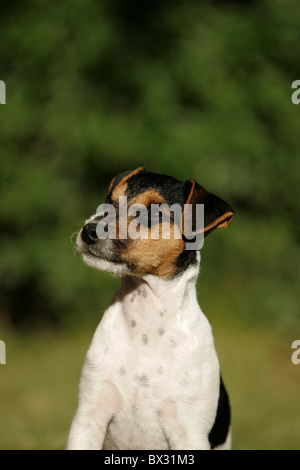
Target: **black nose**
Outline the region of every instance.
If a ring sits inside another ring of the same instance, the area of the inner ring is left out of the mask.
[[[87,223],[82,229],[81,237],[84,242],[89,245],[95,243],[98,239],[98,237],[96,231],[97,224],[92,222],[91,223]]]

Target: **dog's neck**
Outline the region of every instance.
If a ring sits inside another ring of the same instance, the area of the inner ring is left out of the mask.
[[[147,274],[140,277],[126,276],[122,278],[121,288],[119,292],[122,300],[124,313],[131,310],[134,305],[138,302],[139,308],[149,310],[156,310],[162,313],[169,313],[169,314],[188,311],[197,304],[196,282],[199,270],[200,260],[200,253],[197,251],[197,263],[193,264],[179,276],[171,280],[164,280],[156,276]]]

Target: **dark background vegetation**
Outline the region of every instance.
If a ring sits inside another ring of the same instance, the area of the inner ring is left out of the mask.
[[[102,202],[111,178],[121,171],[144,165],[150,171],[170,174],[181,180],[192,178],[230,203],[236,212],[236,218],[229,228],[208,237],[203,248],[201,273],[198,286],[200,303],[219,336],[224,366],[233,383],[233,401],[238,412],[235,448],[299,448],[299,408],[295,411],[296,393],[300,370],[290,362],[292,340],[300,336],[299,308],[300,178],[300,107],[291,103],[291,83],[300,77],[300,6],[297,0],[228,1],[154,0],[145,2],[113,0],[78,0],[56,3],[32,1],[1,2],[0,61],[0,79],[5,81],[7,90],[6,104],[0,108],[0,339],[11,338],[6,351],[15,357],[15,370],[0,365],[6,432],[1,445],[8,448],[62,447],[73,409],[67,409],[58,440],[39,440],[34,422],[47,410],[47,399],[42,400],[36,412],[35,404],[41,394],[21,402],[18,413],[12,418],[14,405],[9,400],[16,385],[21,357],[28,351],[27,373],[39,384],[41,369],[35,369],[35,357],[30,347],[38,338],[58,336],[75,351],[79,333],[64,338],[77,328],[95,327],[120,281],[87,268],[74,253],[74,234]],[[74,366],[74,376],[62,379],[77,385],[78,371]],[[245,414],[245,410],[254,399],[256,413]],[[75,365],[81,367],[85,344]],[[257,380],[261,375],[266,381],[261,391]],[[55,427],[52,421],[44,426],[48,433]],[[274,368],[275,379],[268,375],[269,366]],[[66,394],[76,394],[73,384]],[[60,359],[68,368],[68,360],[63,355]],[[33,405],[32,413],[23,410]],[[56,407],[62,392],[57,393]]]

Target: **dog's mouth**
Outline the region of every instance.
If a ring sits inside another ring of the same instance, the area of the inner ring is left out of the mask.
[[[92,244],[88,244],[83,240],[82,235],[82,229],[77,238],[77,250],[82,256],[83,261],[90,267],[102,271],[110,272],[114,274],[119,275],[130,274],[130,270],[128,266],[119,258],[115,252],[114,247],[110,243],[106,243],[106,240],[98,240]]]
[[[125,263],[124,262],[112,254],[108,257],[101,251],[99,253],[99,251],[98,247],[92,246],[87,246],[87,252],[84,252],[100,260],[107,261],[117,264],[121,265]]]
[[[102,242],[100,241],[91,245],[85,243],[79,233],[79,236],[77,242],[77,249],[79,253],[84,256],[88,256],[96,258],[100,260],[109,261],[119,264],[122,264],[122,261],[114,255],[113,250],[110,250],[106,247],[105,249],[105,241]]]

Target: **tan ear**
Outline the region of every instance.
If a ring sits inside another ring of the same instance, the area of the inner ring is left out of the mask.
[[[186,192],[187,195],[186,204],[192,204],[192,218],[193,216],[192,225],[194,231],[196,226],[196,221],[194,220],[196,212],[196,204],[204,204],[204,236],[208,235],[210,232],[218,228],[226,228],[232,221],[235,214],[233,209],[222,199],[209,192],[203,187],[198,184],[195,180],[192,179],[185,182]]]
[[[126,181],[135,175],[142,171],[146,170],[142,167],[140,167],[136,169],[123,172],[114,177],[111,182],[108,191],[108,196],[119,187],[126,183]]]

